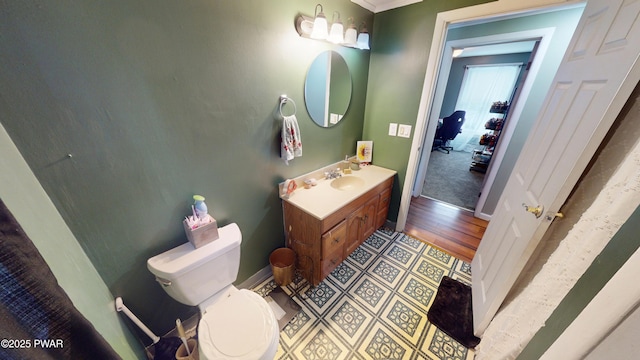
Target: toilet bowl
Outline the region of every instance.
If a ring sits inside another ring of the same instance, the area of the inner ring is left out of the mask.
[[[165,291],[174,299],[184,304],[199,307],[202,316],[197,329],[199,353],[201,359],[273,360],[277,351],[279,340],[279,330],[278,323],[273,311],[264,298],[254,292],[244,289],[239,290],[233,284],[237,277],[240,259],[241,232],[235,223],[218,229],[219,239],[196,249],[191,243],[186,243],[149,259],[146,264],[148,268]]]
[[[203,311],[203,314],[198,326],[199,346],[200,355],[207,359],[240,359],[273,360],[278,347],[279,336],[277,336],[279,331],[278,324],[273,312],[265,300],[257,294],[249,290],[238,290],[234,288],[230,295],[211,305]]]

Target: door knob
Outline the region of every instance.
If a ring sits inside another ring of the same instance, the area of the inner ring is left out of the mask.
[[[529,206],[524,203],[522,205],[525,209],[526,211],[531,213],[535,215],[537,217],[535,218],[540,218],[544,210],[544,207],[539,205],[537,207],[533,207]]]
[[[551,221],[555,219],[556,217],[559,218],[563,218],[564,216],[565,215],[561,212],[552,213],[554,212],[548,212],[545,217],[545,218],[547,221]]]

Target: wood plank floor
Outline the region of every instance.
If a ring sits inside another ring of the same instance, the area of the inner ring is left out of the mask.
[[[426,242],[466,262],[471,262],[486,228],[488,221],[473,217],[473,212],[421,196],[412,199],[404,232],[409,235]]]

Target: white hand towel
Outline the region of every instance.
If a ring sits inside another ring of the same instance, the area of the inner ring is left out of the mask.
[[[294,114],[290,116],[283,116],[282,136],[281,143],[281,156],[287,165],[289,161],[296,157],[302,156],[302,146],[300,132],[298,125],[297,119]]]

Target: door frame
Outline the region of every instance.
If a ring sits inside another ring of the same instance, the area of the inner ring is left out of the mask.
[[[424,145],[424,139],[435,137],[435,127],[428,126],[428,117],[434,105],[434,97],[436,93],[440,66],[448,48],[445,48],[447,29],[450,25],[473,21],[485,22],[507,16],[529,12],[568,8],[585,2],[582,0],[499,0],[494,2],[438,13],[436,17],[433,36],[426,69],[425,76],[409,158],[407,166],[407,171],[403,185],[396,227],[396,231],[403,231],[407,221],[407,217],[421,156],[421,150]]]
[[[439,76],[434,94],[429,118],[427,120],[425,135],[419,161],[416,179],[413,186],[413,196],[419,196],[424,183],[431,151],[427,144],[433,142],[448,80],[453,60],[452,54],[454,48],[470,47],[530,40],[540,41],[527,74],[518,91],[518,99],[524,99],[528,97],[550,44],[555,28],[542,28],[537,29],[455,40],[445,42]],[[508,120],[501,136],[500,142],[496,149],[482,185],[480,198],[478,199],[474,216],[489,221],[492,215],[481,212],[499,168],[496,164],[500,164],[519,120],[525,102],[515,99],[515,106],[511,109]]]

